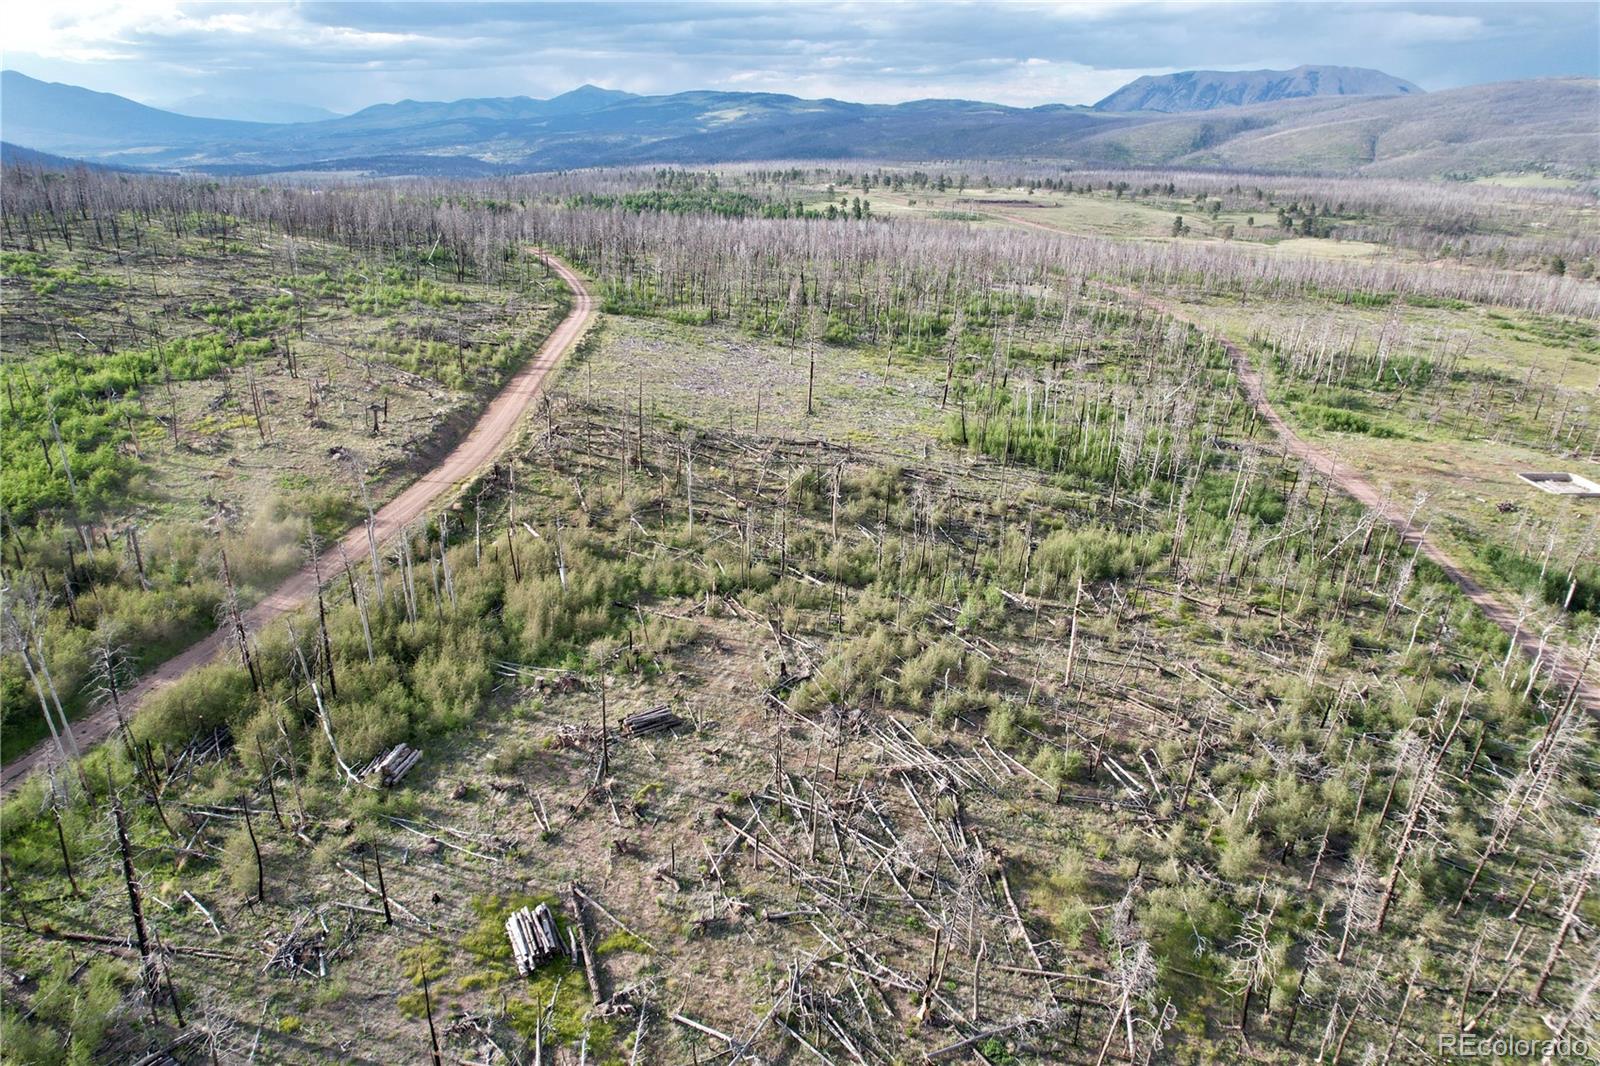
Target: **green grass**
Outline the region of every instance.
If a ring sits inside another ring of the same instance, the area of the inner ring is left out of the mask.
[[[114,270],[113,255],[90,240],[37,242],[36,250],[0,252],[8,289],[5,310],[9,356],[0,373],[0,504],[5,516],[8,563],[23,560],[21,585],[39,586],[41,608],[24,622],[39,632],[68,716],[88,710],[97,646],[113,646],[123,686],[213,629],[220,598],[220,552],[224,547],[246,606],[300,564],[306,532],[331,541],[365,513],[342,454],[361,457],[376,503],[396,492],[474,407],[534,351],[564,306],[541,277],[528,290],[435,278],[428,267],[385,266],[315,241],[297,242],[297,273],[285,270],[268,241],[242,243],[225,251],[193,235],[146,230],[147,252],[163,255],[162,272],[130,271],[114,285],[114,302],[95,279]],[[35,693],[14,653],[0,657],[0,757],[12,758],[46,736]],[[374,436],[367,405],[378,399],[389,422]],[[146,576],[139,577],[132,536],[136,534]]]

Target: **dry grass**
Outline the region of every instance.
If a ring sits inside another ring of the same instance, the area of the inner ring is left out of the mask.
[[[792,348],[751,337],[734,328],[682,326],[664,319],[611,317],[603,324],[602,351],[570,368],[559,387],[567,395],[632,409],[642,394],[647,419],[753,432],[765,435],[824,438],[840,444],[857,444],[911,455],[938,436],[944,420],[938,408],[945,368],[905,354],[889,355],[867,348],[799,343]],[[806,411],[812,352],[816,355],[811,416]]]

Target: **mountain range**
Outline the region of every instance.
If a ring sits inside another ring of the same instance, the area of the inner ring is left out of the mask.
[[[1290,71],[1190,72],[1137,80],[1095,105],[1021,108],[963,100],[923,100],[884,106],[765,93],[695,91],[652,97],[586,86],[544,101],[521,96],[437,102],[404,100],[317,122],[266,123],[187,116],[73,86],[42,82],[10,70],[0,74],[0,139],[35,151],[123,166],[239,175],[304,171],[465,176],[610,165],[825,159],[932,160],[1010,159],[1099,165],[1221,167],[1277,172],[1361,173],[1418,177],[1538,168],[1587,175],[1600,171],[1600,81],[1576,78],[1500,83],[1429,93],[1382,72],[1336,67],[1301,67]]]
[[[1380,96],[1422,94],[1420,86],[1373,69],[1303,65],[1286,71],[1264,70],[1236,72],[1214,71],[1185,71],[1162,76],[1143,76],[1094,104],[1094,110],[1116,112],[1151,111],[1169,113],[1201,111],[1276,102],[1281,100],[1325,96]]]

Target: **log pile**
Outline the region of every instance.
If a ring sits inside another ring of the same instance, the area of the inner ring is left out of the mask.
[[[362,772],[363,778],[377,772],[381,785],[390,786],[397,784],[421,758],[422,752],[418,749],[411,748],[404,743],[400,743],[384,755],[374,759]]]
[[[566,946],[561,937],[552,913],[546,904],[541,903],[535,908],[522,908],[508,917],[505,924],[507,935],[511,945],[515,964],[520,976],[529,976],[547,960],[567,956]]]
[[[629,736],[635,737],[674,729],[683,724],[683,719],[671,711],[668,706],[662,705],[657,707],[625,717],[622,722],[624,732]]]

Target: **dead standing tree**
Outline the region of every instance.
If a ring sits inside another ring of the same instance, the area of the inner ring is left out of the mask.
[[[1439,761],[1425,743],[1412,737],[1401,742],[1396,761],[1396,778],[1409,767],[1412,773],[1406,818],[1398,833],[1390,871],[1382,892],[1374,920],[1375,932],[1382,932],[1396,893],[1404,864],[1419,840],[1429,840],[1436,846],[1442,842],[1436,831],[1443,821],[1449,804],[1438,782]]]
[[[330,697],[337,697],[337,689],[333,651],[328,629],[326,607],[320,563],[320,539],[308,521],[306,535],[306,552],[312,567],[316,593],[319,635],[319,648],[322,665],[327,679]]]
[[[1230,965],[1230,976],[1242,989],[1238,1030],[1248,1039],[1251,1004],[1256,991],[1262,987],[1270,988],[1284,963],[1285,947],[1273,939],[1273,919],[1283,899],[1282,891],[1274,889],[1270,895],[1270,905],[1266,913],[1254,912],[1245,919],[1234,945],[1236,954]]]
[[[250,651],[250,638],[244,622],[237,589],[229,563],[225,545],[219,544],[225,532],[225,522],[219,511],[217,518],[220,570],[224,585],[224,598],[218,609],[223,623],[232,633],[242,665],[246,668],[252,683],[252,689],[257,692],[262,691],[262,680]]]
[[[336,763],[349,783],[362,784],[360,777],[343,758],[335,738],[330,717],[315,675],[310,669],[294,627],[288,625],[288,636],[302,679],[307,682],[312,692],[320,725]]]
[[[369,551],[374,594],[381,607],[383,601],[383,570],[378,541],[375,511],[368,485],[367,470],[360,456],[352,450],[344,449],[340,456],[356,486],[367,515],[365,528]]]
[[[154,972],[153,953],[149,931],[146,922],[140,885],[135,873],[123,809],[119,798],[113,797],[112,813],[121,865],[131,913],[137,947],[140,959],[140,978],[148,993],[154,994]]]
[[[1116,1004],[1105,1036],[1095,1061],[1097,1066],[1105,1061],[1120,1030],[1125,1035],[1127,1055],[1130,1061],[1137,1061],[1135,1030],[1136,1023],[1135,1008],[1145,1002],[1156,980],[1156,965],[1149,943],[1139,935],[1133,920],[1134,886],[1130,885],[1129,890],[1113,909],[1110,924],[1110,945]]]
[[[3,607],[7,642],[14,645],[33,688],[62,765],[74,765],[86,795],[92,794],[82,769],[79,749],[49,668],[39,623],[44,608],[37,594],[31,587],[20,590],[20,596],[13,587],[0,589],[0,600],[4,601]],[[19,601],[24,605],[26,622],[16,613],[14,604]]]

